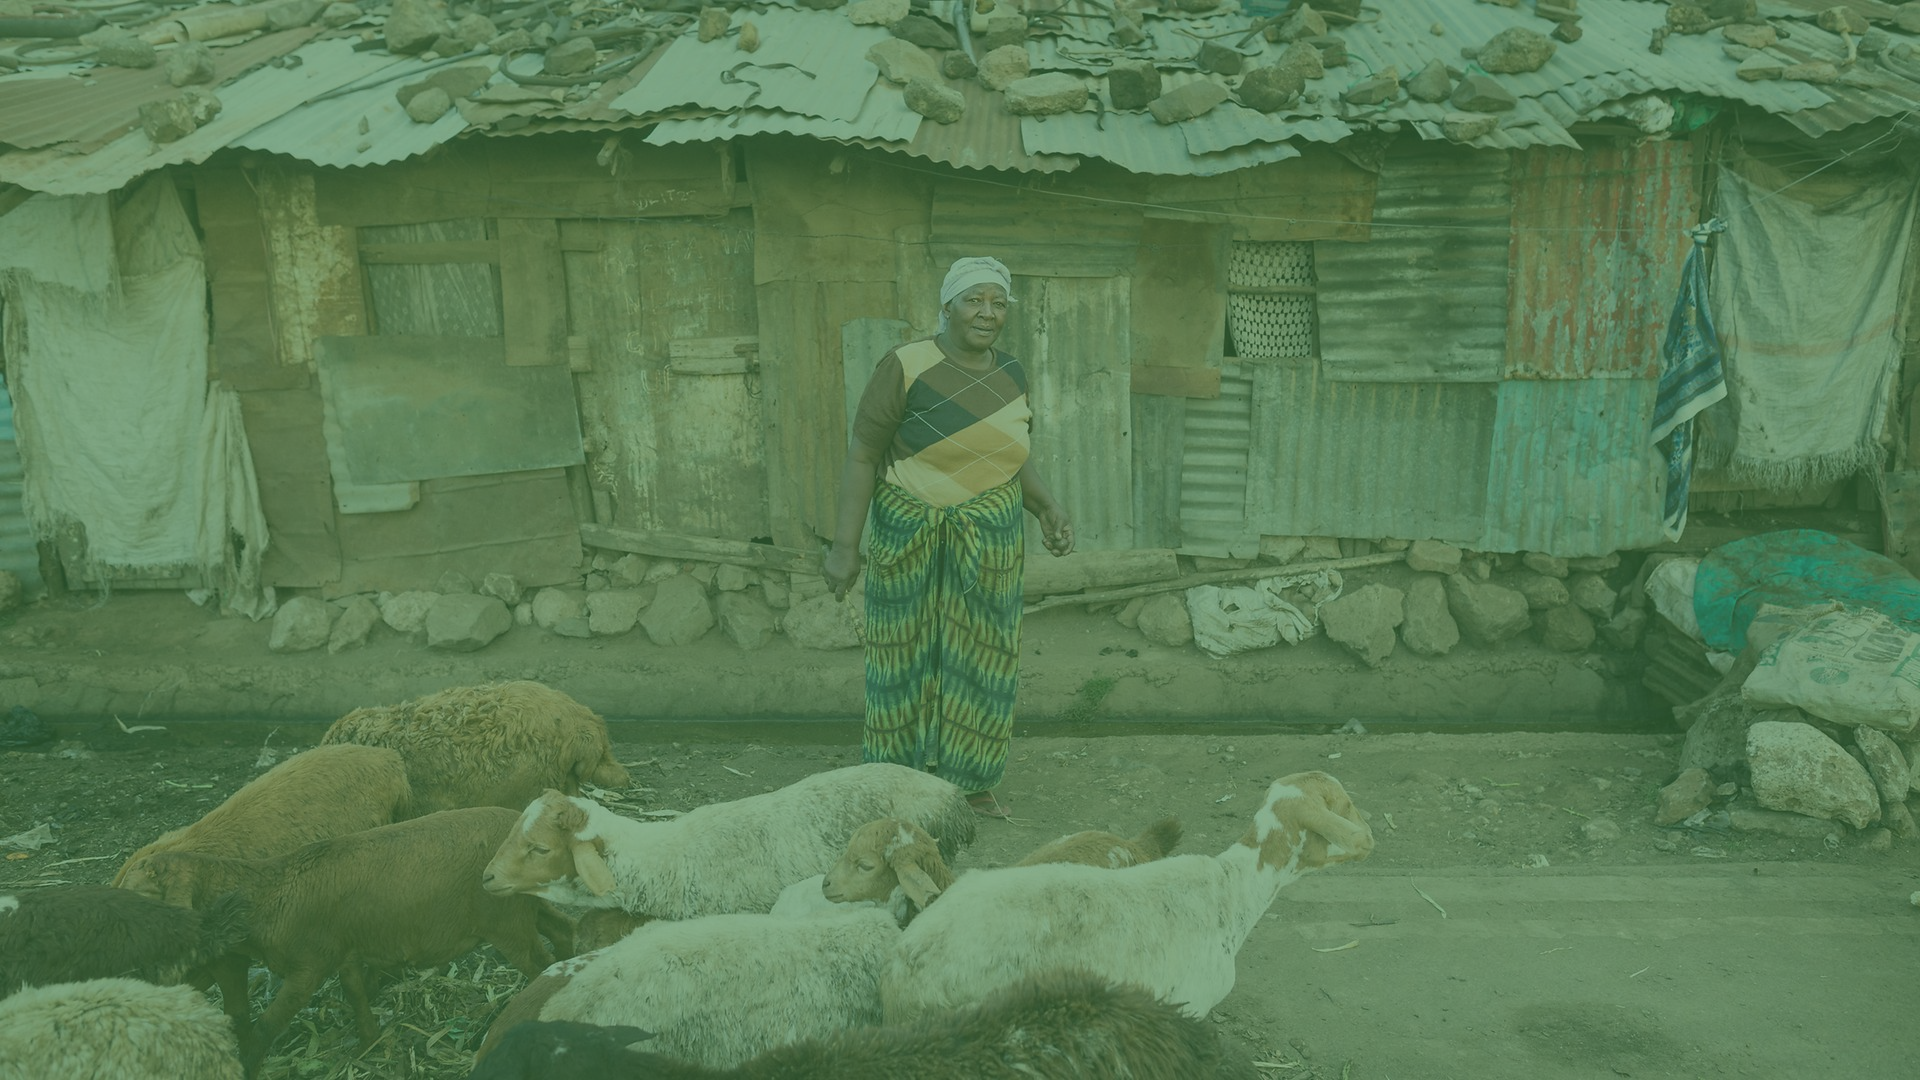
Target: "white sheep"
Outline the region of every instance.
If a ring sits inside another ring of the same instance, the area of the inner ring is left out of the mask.
[[[979,1005],[933,1016],[913,1025],[856,1029],[776,1049],[725,1071],[690,1065],[657,1052],[646,1031],[630,1027],[591,1027],[561,1020],[521,1025],[472,1076],[472,1080],[1008,1080],[1252,1080],[1260,1075],[1245,1054],[1229,1046],[1214,1028],[1136,987],[1118,986],[1080,972],[1059,972],[1031,978],[991,995]]]
[[[1247,835],[1217,856],[1183,855],[1118,869],[1056,864],[978,870],[963,876],[904,931],[882,980],[887,1018],[894,1021],[976,1002],[995,990],[1049,970],[1075,967],[1121,983],[1136,984],[1200,1017],[1232,990],[1235,954],[1283,886],[1319,866],[1363,858],[1372,851],[1372,833],[1338,781],[1322,772],[1305,772],[1284,777],[1272,783]]]
[[[830,867],[859,825],[890,816],[926,829],[949,858],[974,837],[974,816],[958,786],[931,774],[895,764],[868,763],[815,774],[773,792],[701,807],[666,822],[635,822],[585,798],[549,791],[533,802],[486,869],[482,884],[493,894],[530,893],[556,902],[591,907],[618,907],[637,914],[676,919],[714,914],[769,911],[785,886]]]
[[[1020,866],[1054,863],[1072,863],[1119,868],[1164,858],[1177,846],[1182,834],[1180,822],[1174,818],[1166,818],[1154,823],[1136,837],[1129,839],[1105,831],[1085,831],[1064,836],[1037,849],[1014,864]]]
[[[548,787],[577,795],[586,782],[609,788],[626,787],[631,777],[614,758],[603,719],[567,694],[530,680],[478,686],[448,688],[399,705],[358,708],[331,725],[322,743],[382,746],[398,751],[405,762],[413,794],[405,816],[471,806],[502,806],[518,810]]]
[[[317,747],[292,756],[245,785],[194,823],[168,832],[134,853],[121,868],[111,884],[151,896],[158,893],[144,867],[149,856],[164,851],[182,851],[249,859],[275,857],[315,841],[385,825],[399,817],[411,797],[405,767],[397,751],[372,746],[334,745]]]
[[[24,1080],[241,1080],[243,1073],[233,1031],[226,1016],[201,993],[184,985],[160,986],[124,977],[30,987],[0,1002],[0,1079]]]

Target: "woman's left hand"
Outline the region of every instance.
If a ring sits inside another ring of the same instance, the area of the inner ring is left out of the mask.
[[[1057,557],[1072,553],[1075,544],[1074,531],[1070,520],[1063,507],[1055,503],[1038,516],[1044,545],[1051,554]]]

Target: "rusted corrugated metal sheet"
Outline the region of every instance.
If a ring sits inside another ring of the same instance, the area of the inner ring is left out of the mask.
[[[1233,144],[1216,152],[1194,152],[1185,133],[1186,124],[1162,125],[1145,113],[1088,113],[1022,118],[1021,128],[1023,145],[1034,154],[1068,154],[1103,159],[1135,173],[1166,175],[1214,175],[1245,167],[1297,157],[1301,153],[1287,142],[1215,139]],[[1215,135],[1223,128],[1210,129]]]
[[[1644,379],[1513,380],[1501,384],[1488,482],[1485,534],[1471,546],[1489,551],[1540,551],[1564,557],[1582,557],[1662,543],[1660,503],[1663,474],[1648,438],[1658,382]]]
[[[1033,412],[1033,459],[1047,483],[1071,509],[1077,545],[1086,550],[1116,550],[1134,547],[1133,526],[1129,320],[1130,283],[1126,277],[1079,278],[1019,276],[1014,281],[1018,301],[999,345],[1023,361],[1029,377],[1029,399]],[[1039,533],[1030,531],[1029,541],[1038,551]]]
[[[342,168],[385,164],[422,154],[462,133],[469,127],[460,109],[450,109],[433,123],[419,124],[406,113],[397,96],[397,89],[448,70],[411,57],[396,59],[384,53],[355,53],[352,39],[332,39],[311,44],[297,52],[302,62],[337,69],[361,69],[363,76],[379,80],[364,87],[294,108],[233,141],[235,147],[288,155],[320,165]],[[462,63],[459,67],[495,70],[496,58],[484,57]],[[489,76],[494,82],[503,81],[496,71]]]
[[[864,57],[870,47],[890,36],[883,27],[853,25],[838,16],[823,17],[813,12],[773,8],[750,16],[762,35],[762,46],[751,54],[741,52],[732,36],[701,43],[691,32],[673,40],[639,84],[612,102],[612,107],[637,115],[663,112],[689,105],[725,110],[760,106],[808,116],[847,121],[855,120],[879,69]]]
[[[1249,525],[1247,509],[1253,375],[1248,367],[1232,364],[1222,367],[1220,397],[1213,399],[1185,399],[1179,496],[1182,553],[1225,558],[1252,558],[1258,554],[1259,530]]]
[[[1263,534],[1470,541],[1482,532],[1496,412],[1496,388],[1489,383],[1341,383],[1324,377],[1311,360],[1246,364],[1253,376],[1247,517],[1254,530]]]
[[[1659,343],[1689,243],[1683,230],[1699,222],[1696,204],[1697,159],[1693,142],[1653,141],[1634,146],[1596,141],[1586,152],[1542,149],[1515,154],[1513,183],[1512,302],[1506,345],[1506,376],[1512,378],[1657,377]]]
[[[960,92],[967,103],[962,119],[952,124],[922,123],[906,145],[880,144],[880,148],[897,151],[963,169],[988,169],[1046,173],[1070,171],[1079,165],[1079,157],[1063,154],[1029,152],[1022,143],[1021,118],[1004,109],[1000,95],[974,80],[964,80],[949,85]]]
[[[1379,175],[1369,242],[1316,244],[1322,355],[1329,378],[1346,380],[1387,381],[1493,381],[1501,377],[1506,334],[1510,209],[1509,154],[1422,146],[1388,156]]]

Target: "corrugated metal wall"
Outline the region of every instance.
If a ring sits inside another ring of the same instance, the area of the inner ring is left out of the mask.
[[[1648,438],[1657,382],[1637,379],[1589,379],[1581,380],[1509,380],[1501,385],[1487,490],[1486,533],[1473,547],[1497,551],[1543,551],[1566,557],[1594,555],[1662,543],[1660,497],[1663,472]]]
[[[28,597],[35,597],[45,590],[40,576],[37,547],[27,522],[22,502],[24,476],[15,441],[12,401],[4,385],[0,385],[0,569],[14,573],[20,580]]]
[[[1253,375],[1247,367],[1236,363],[1223,366],[1219,398],[1186,400],[1182,465],[1180,475],[1181,550],[1188,553],[1226,558],[1251,558],[1258,554],[1259,533],[1247,524],[1249,452],[1251,446]]]

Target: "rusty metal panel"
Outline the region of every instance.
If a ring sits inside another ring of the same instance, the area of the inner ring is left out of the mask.
[[[1181,553],[1226,558],[1252,558],[1258,554],[1260,531],[1249,526],[1247,508],[1249,451],[1252,439],[1252,373],[1247,366],[1231,363],[1223,365],[1218,399],[1186,399],[1182,427],[1178,492]]]
[[[1588,379],[1584,380],[1512,380],[1499,385],[1499,405],[1486,498],[1486,532],[1472,547],[1493,551],[1539,551],[1566,557],[1589,556],[1662,544],[1661,492],[1665,474],[1649,439],[1657,382],[1649,379]]]
[[[562,247],[577,249],[564,251],[569,309],[586,347],[586,370],[576,374],[592,487],[611,495],[613,518],[599,523],[639,529],[744,539],[768,535],[766,457],[760,374],[750,367],[721,374],[680,374],[670,364],[674,343],[701,338],[754,337],[758,332],[753,276],[752,213],[740,209],[720,221],[562,222]]]
[[[1509,153],[1421,147],[1388,156],[1380,172],[1369,242],[1316,244],[1321,352],[1330,379],[1399,382],[1498,380],[1502,374],[1507,322],[1510,197]]]
[[[1069,509],[1080,549],[1114,550],[1134,548],[1131,432],[1129,279],[1125,277],[1080,278],[1016,276],[1014,286],[1017,302],[999,346],[1020,359],[1027,370],[1032,411],[1032,459],[1046,483]],[[1032,550],[1041,550],[1037,528],[1028,537]]]
[[[581,571],[582,546],[565,470],[548,470],[438,479],[422,483],[419,505],[394,513],[343,515],[337,519],[343,562],[340,581],[327,587],[327,595],[434,588],[442,575],[452,570],[479,582],[487,573],[509,573],[529,588],[578,580]]]
[[[1482,532],[1496,412],[1496,387],[1484,383],[1353,383],[1328,379],[1311,360],[1246,364],[1252,375],[1251,451],[1247,487],[1247,517],[1255,531],[1263,534],[1470,541]]]
[[[1652,141],[1639,144],[1596,142],[1587,152],[1539,148],[1515,155],[1512,249],[1512,308],[1507,329],[1506,370],[1507,378],[1650,378],[1658,376],[1660,340],[1689,243],[1683,231],[1699,220],[1695,200],[1697,162],[1692,142]]]
[[[866,56],[868,49],[889,37],[885,27],[849,24],[844,17],[775,7],[750,15],[763,36],[759,50],[744,54],[731,36],[703,42],[689,33],[675,39],[655,62],[646,78],[611,103],[613,108],[637,115],[666,112],[688,104],[724,111],[769,104],[790,113],[843,121],[854,120],[880,71]]]

